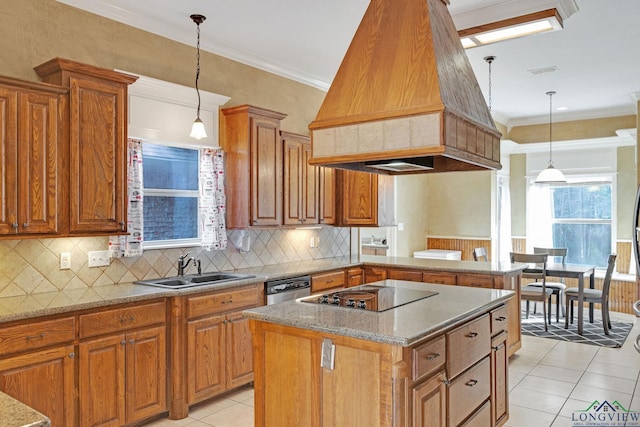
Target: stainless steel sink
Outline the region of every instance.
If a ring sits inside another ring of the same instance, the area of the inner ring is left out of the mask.
[[[202,286],[226,282],[248,279],[256,276],[246,274],[232,273],[216,272],[211,273],[204,273],[200,275],[189,275],[154,279],[139,281],[133,283],[158,287],[174,289],[179,289],[197,286]]]

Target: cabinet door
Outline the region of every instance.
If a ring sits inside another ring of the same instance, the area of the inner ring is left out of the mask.
[[[59,426],[70,427],[75,425],[74,382],[74,349],[72,345],[58,348],[36,352],[10,358],[0,359],[0,390],[47,416],[51,421],[51,426]]]
[[[164,325],[128,334],[126,338],[126,418],[128,423],[148,417],[165,411],[167,406],[166,388],[166,370],[167,366],[166,349],[166,333]]]
[[[276,226],[282,224],[282,184],[283,180],[282,163],[282,143],[279,128],[279,120],[270,119],[252,115],[250,129],[251,139],[251,225],[258,226]]]
[[[228,378],[227,387],[229,389],[234,388],[249,383],[253,380],[253,356],[252,337],[249,328],[249,321],[243,316],[241,312],[231,314],[227,315],[226,322],[226,338]]]
[[[188,404],[192,404],[221,393],[225,390],[225,353],[224,349],[225,337],[224,316],[220,315],[188,322],[187,357]]]
[[[361,285],[364,283],[364,273],[362,268],[352,268],[347,270],[347,287],[351,287]]]
[[[339,195],[339,217],[340,225],[349,226],[377,226],[378,220],[378,178],[376,174],[345,170],[339,170],[336,190]]]
[[[418,427],[446,427],[446,376],[443,370],[413,389],[413,426]]]
[[[507,333],[503,332],[492,338],[491,365],[491,377],[493,382],[491,392],[491,415],[495,426],[500,426],[504,424],[508,418],[508,361],[507,338]]]
[[[18,198],[17,181],[18,173],[17,169],[18,165],[17,148],[17,126],[18,92],[11,88],[0,87],[0,200],[0,234],[13,234],[17,233]]]
[[[124,334],[84,342],[79,345],[79,396],[80,426],[120,426],[125,424],[125,347],[126,343]]]
[[[56,233],[58,228],[57,214],[58,189],[61,185],[58,181],[58,99],[57,95],[33,93],[28,92],[20,94],[19,109],[19,140],[18,153],[20,198],[19,202],[18,233]]]
[[[285,137],[283,142],[284,148],[284,156],[283,160],[284,168],[284,215],[283,222],[287,225],[299,225],[303,223],[303,176],[303,145],[296,141]]]
[[[319,223],[328,225],[336,223],[336,200],[335,177],[335,171],[333,168],[319,167]]]
[[[126,195],[126,161],[125,157],[126,135],[126,86],[114,83],[94,81],[71,77],[70,82],[70,233],[115,232],[125,231],[126,217],[125,203]]]

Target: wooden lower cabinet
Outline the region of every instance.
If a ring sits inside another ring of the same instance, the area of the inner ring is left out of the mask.
[[[311,292],[314,293],[336,289],[344,288],[347,285],[345,281],[345,272],[346,271],[342,270],[328,272],[315,274],[311,276]]]
[[[75,358],[73,345],[59,347],[34,352],[12,357],[0,359],[0,390],[47,416],[51,421],[52,426],[72,427],[76,425],[75,412]]]
[[[422,282],[423,276],[422,271],[415,270],[393,269],[388,269],[387,275],[387,279],[400,280],[405,280],[409,281]]]
[[[364,276],[364,284],[370,283],[387,279],[387,268],[375,267],[366,266],[363,268]]]
[[[446,397],[446,372],[440,371],[429,379],[412,390],[413,400],[412,404],[413,412],[413,427],[446,427],[446,416],[447,412]]]
[[[364,270],[360,267],[356,267],[358,268],[353,268],[347,269],[346,273],[347,277],[347,287],[350,287],[362,285],[364,282]]]
[[[94,339],[79,344],[79,394],[80,426],[122,426],[166,411],[166,371],[167,367],[166,348],[166,333],[165,326],[158,326],[137,331]]]
[[[262,284],[226,291],[186,297],[186,382],[186,405],[192,405],[253,381],[252,339],[247,320],[242,314],[243,309],[262,305],[263,297]]]

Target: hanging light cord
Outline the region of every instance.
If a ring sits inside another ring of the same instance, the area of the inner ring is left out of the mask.
[[[549,97],[549,153],[549,166],[553,166],[552,155],[552,96],[557,93],[554,91],[550,91],[545,93],[550,96]]]
[[[488,72],[489,79],[488,100],[488,108],[490,112],[492,109],[492,62],[497,58],[494,56],[487,56],[483,58],[489,65],[489,74]]]
[[[201,96],[200,96],[198,84],[200,71],[200,22],[196,21],[197,27],[197,52],[196,56],[197,60],[196,76],[195,81],[195,86],[198,98],[197,119],[200,119],[199,113],[200,113],[201,100]]]

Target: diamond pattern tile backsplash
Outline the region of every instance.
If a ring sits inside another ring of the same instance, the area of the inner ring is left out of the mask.
[[[258,267],[280,263],[344,256],[350,254],[351,228],[327,227],[319,229],[232,230],[228,232],[229,244],[227,250],[206,252],[198,248],[180,248],[147,250],[139,257],[113,259],[109,267],[88,268],[88,252],[108,249],[108,239],[104,237],[62,238],[46,239],[0,240],[0,297],[9,297],[67,289],[72,289],[131,282],[136,280],[177,275],[177,257],[187,252],[201,260],[203,271],[231,270],[249,267]],[[60,270],[60,252],[71,252],[71,269]],[[243,240],[249,237],[250,249],[246,253],[239,250]],[[317,247],[310,248],[311,238],[319,239]],[[196,273],[190,265],[186,273]]]

